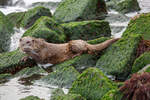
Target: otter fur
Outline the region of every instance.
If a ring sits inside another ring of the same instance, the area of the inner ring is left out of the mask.
[[[104,49],[114,42],[118,40],[119,39],[113,39],[107,40],[104,42],[99,44],[93,45],[90,44],[83,40],[74,40],[70,41],[67,43],[59,44],[49,43],[44,40],[43,39],[30,37],[28,36],[29,37],[24,37],[20,39],[20,41],[19,46],[22,51],[28,55],[38,63],[40,64],[44,64],[48,63],[55,64],[60,63],[66,60],[73,58],[82,54],[85,53],[93,54],[98,52]]]

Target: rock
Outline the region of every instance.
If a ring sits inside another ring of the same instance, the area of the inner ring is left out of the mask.
[[[10,74],[0,74],[0,83],[2,83],[8,81],[9,79],[12,75]]]
[[[77,79],[77,77],[79,74],[78,70],[77,72],[76,70],[73,66],[69,66],[60,70],[56,70],[55,72],[52,72],[46,76],[45,76],[36,82],[40,83],[44,84],[43,83],[49,86],[49,85],[61,87],[66,87],[67,88],[71,86],[73,82]]]
[[[1,11],[0,14],[0,53],[5,52],[9,50],[10,43],[11,41],[10,42],[11,38],[10,40],[12,34],[14,33],[13,26],[13,25],[8,19]]]
[[[15,13],[11,13],[7,15],[7,17],[14,25],[15,26],[18,28],[20,27],[20,24],[23,19],[23,18],[25,14],[25,12],[13,12]]]
[[[150,28],[149,29],[150,25],[149,22],[150,24],[150,13],[145,13],[147,14],[143,14],[137,15],[131,19],[131,21],[129,23],[127,28],[123,34],[123,37],[131,34],[141,34],[143,39],[146,40],[150,40],[150,32],[149,34]]]
[[[11,0],[0,0],[0,5],[3,6],[7,5],[11,3]]]
[[[94,66],[95,66],[98,59],[98,56],[100,55],[93,55],[87,54],[83,54],[83,55],[75,57],[75,58],[69,60],[62,63],[58,64],[54,66],[53,65],[53,70],[61,70],[61,69],[69,66],[73,66],[80,72],[89,67]],[[106,37],[100,37],[102,38],[98,38],[93,40],[88,41],[88,43],[92,44],[96,44],[104,42],[104,41],[110,39]],[[103,51],[100,52],[103,53]]]
[[[30,67],[32,68],[28,67],[23,69],[17,73],[16,72],[15,77],[19,77],[18,76],[22,78],[25,78],[30,77],[34,75],[42,75],[48,72],[45,71],[45,70],[37,66],[33,67]]]
[[[135,73],[139,71],[147,65],[150,64],[150,59],[149,61],[150,57],[150,52],[146,52],[143,54],[135,60],[133,65],[132,68],[132,73]]]
[[[120,39],[120,40],[116,42],[106,49],[105,53],[100,57],[96,64],[96,67],[100,69],[105,73],[108,75],[112,75],[116,77],[118,79],[124,80],[129,74],[131,70],[131,67],[135,59],[136,51],[136,50],[138,47],[138,45],[141,39],[140,35],[130,35],[125,37],[124,37]]]
[[[103,19],[104,17],[107,13],[105,2],[104,0],[81,0],[83,1],[79,0],[64,0],[64,1],[60,3],[56,10],[54,14],[54,17],[57,21],[62,22],[67,22],[80,20],[84,20],[99,19]]]
[[[30,36],[38,38],[42,38],[46,40],[48,42],[56,43],[60,43],[65,42],[66,38],[65,34],[64,36],[64,31],[62,27],[57,23],[56,24],[55,20],[49,17],[45,16],[44,16],[40,18],[39,18],[32,27],[31,27],[24,33],[23,37],[26,36]]]
[[[94,20],[90,20],[92,21],[87,21],[73,22],[61,24],[63,27],[65,32],[64,32],[69,40],[74,40],[78,39],[89,40],[98,38],[103,36],[110,37],[111,35],[111,31],[109,25],[110,24],[106,21]]]
[[[39,6],[34,8],[33,8],[27,11],[24,16],[23,20],[21,22],[21,27],[28,28],[34,24],[36,20],[40,18],[42,16],[47,16],[51,17],[52,15],[49,9],[41,6]]]
[[[74,81],[72,86],[69,91],[69,93],[78,94],[79,94],[84,97],[88,100],[101,100],[101,99],[105,94],[106,93],[110,90],[113,89],[117,88],[116,87],[112,85],[112,83],[98,68],[89,68],[83,72],[77,79],[78,80]]]
[[[113,89],[111,90],[104,95],[101,100],[122,100],[123,96],[123,94],[118,90]],[[126,100],[126,99],[125,98],[125,100]]]
[[[20,99],[21,100],[44,100],[39,98],[39,97],[31,95],[32,96],[28,96],[24,98]]]
[[[140,7],[137,0],[110,0],[106,2],[107,8],[112,9],[114,9],[122,13],[126,13],[138,11],[140,10]]]
[[[26,56],[26,55],[18,50],[15,50],[15,51],[3,53],[0,54],[0,74],[3,73],[14,73],[20,70],[21,69],[26,68],[24,67],[29,67],[35,64],[34,63],[32,60],[24,62],[19,60],[23,59],[21,58],[25,56]]]
[[[116,8],[118,9],[116,10],[122,13],[127,13],[131,12],[140,11],[140,7],[137,0],[125,0],[123,1],[122,1],[118,3]]]

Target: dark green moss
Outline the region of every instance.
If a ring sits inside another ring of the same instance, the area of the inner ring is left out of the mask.
[[[132,73],[136,73],[137,72],[147,65],[150,64],[150,59],[149,61],[150,57],[150,52],[146,52],[143,54],[135,60],[133,65],[132,68]]]
[[[132,66],[134,59],[135,61],[136,50],[138,47],[138,45],[141,39],[140,35],[130,35],[125,37],[124,37],[120,39],[120,40],[116,42],[106,49],[105,53],[103,54],[97,62],[96,67],[97,67],[104,71],[104,73],[107,73],[105,74],[116,76],[117,79],[125,79],[127,77],[131,70],[131,66]]]
[[[66,34],[67,38],[69,38],[69,40],[74,40],[78,39],[89,40],[98,38],[104,36],[109,36],[107,37],[111,36],[111,31],[109,25],[109,23],[105,21],[101,20],[103,21],[97,20],[93,20],[91,21],[86,21],[74,22],[66,23],[62,24],[63,27],[65,31],[64,33]]]
[[[60,70],[56,70],[55,72],[52,72],[46,76],[45,76],[38,81],[38,82],[42,82],[43,83],[44,81],[45,84],[57,86],[62,87],[70,87],[72,85],[73,81],[75,81],[76,80],[78,75],[79,75],[79,72],[77,71],[76,70],[73,66],[69,66]]]
[[[10,43],[11,41],[10,42],[11,38],[10,40],[12,34],[14,33],[13,27],[14,27],[10,20],[1,12],[0,13],[0,53],[5,52],[3,51],[8,51],[9,49]]]
[[[21,22],[21,27],[28,28],[34,24],[34,22],[42,16],[47,16],[51,17],[52,15],[49,9],[41,6],[40,6],[33,8],[27,11],[24,16],[23,20]]]
[[[20,24],[25,14],[25,12],[14,12],[16,13],[11,13],[7,15],[7,17],[14,25],[15,26],[18,28],[20,27]]]
[[[115,89],[114,89],[112,90],[111,90],[104,95],[101,100],[122,100],[123,96],[123,95],[119,90]],[[126,100],[126,99],[125,98],[125,100]]]
[[[88,100],[100,100],[104,95],[106,93],[110,90],[113,89],[117,88],[116,87],[112,85],[109,79],[97,68],[89,68],[83,72],[73,84],[69,91],[69,93],[78,94],[79,94],[84,97]]]
[[[148,14],[144,14],[138,15],[135,17],[130,21],[126,30],[123,34],[123,36],[126,36],[132,34],[141,34],[144,40],[150,40],[150,27],[149,29],[150,25],[149,22],[150,24],[150,13],[146,13]]]
[[[0,54],[0,73],[10,73],[17,72],[15,71],[23,68],[24,68],[24,67],[33,65],[32,59],[31,61],[24,62],[19,60],[23,59],[21,58],[25,56],[26,56],[26,55],[18,50],[15,50],[15,51],[3,53]]]
[[[126,13],[138,11],[140,10],[140,7],[137,0],[125,0],[123,1],[118,3],[117,5],[117,9],[119,12]]]
[[[44,17],[39,18],[32,27],[31,27],[24,33],[23,37],[26,36],[30,36],[38,38],[42,38],[46,40],[47,42],[51,42],[56,43],[65,42],[66,36],[64,35],[64,31],[62,27],[51,18],[46,16],[42,16]]]
[[[107,12],[105,2],[104,0],[65,0],[61,3],[60,3],[54,14],[54,18],[58,21],[65,22],[75,21],[78,20],[82,20],[97,19],[102,19]]]
[[[26,97],[19,100],[41,100],[39,97],[35,96],[31,96],[33,95]]]

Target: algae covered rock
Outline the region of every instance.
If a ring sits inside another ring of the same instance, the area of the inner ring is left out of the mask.
[[[47,16],[51,17],[52,16],[50,10],[47,8],[40,6],[33,8],[27,11],[24,16],[22,21],[21,22],[21,27],[28,28],[34,24],[34,22],[42,16]]]
[[[15,13],[11,13],[7,15],[7,17],[14,25],[15,26],[18,28],[20,27],[21,21],[22,21],[25,14],[25,12],[13,12]]]
[[[0,53],[5,52],[3,51],[8,51],[9,50],[10,42],[11,38],[10,40],[12,34],[14,33],[13,26],[13,24],[9,21],[11,20],[7,20],[9,19],[1,12],[0,13]]]
[[[24,62],[22,61],[23,62],[19,61],[23,58],[22,57],[26,56],[26,55],[18,50],[15,50],[15,51],[3,53],[0,54],[0,73],[11,73],[15,72],[15,71],[25,67],[28,66],[30,66],[34,63],[31,61]]]
[[[60,70],[56,70],[55,72],[52,72],[46,76],[45,76],[38,81],[39,82],[41,82],[47,85],[51,85],[61,87],[70,87],[72,85],[73,81],[75,81],[76,80],[78,75],[79,75],[79,72],[77,71],[76,70],[73,66],[69,66]]]
[[[117,5],[117,9],[119,12],[126,13],[138,11],[140,10],[140,7],[137,0],[126,0],[119,2]]]
[[[19,100],[41,100],[39,97],[31,95],[32,96],[28,96],[24,98],[23,98]]]
[[[65,0],[61,3],[60,3],[56,10],[54,14],[54,18],[58,21],[63,22],[67,22],[81,20],[97,19],[101,19],[103,18],[106,13],[107,15],[106,5],[104,0]]]
[[[73,84],[69,91],[69,93],[78,94],[79,94],[84,97],[88,100],[101,100],[101,99],[105,94],[106,93],[110,90],[113,89],[117,88],[116,87],[112,85],[112,83],[98,68],[89,68],[83,72],[77,79]]]
[[[123,95],[120,91],[116,89],[113,89],[111,90],[104,95],[101,100],[122,100],[123,96]],[[126,99],[125,98],[125,100],[126,100]]]
[[[107,8],[112,9],[114,9],[122,13],[126,13],[138,11],[140,10],[140,7],[137,0],[109,0],[106,2]]]
[[[8,79],[13,75],[9,74],[5,73],[7,74],[0,74],[0,83],[8,81]]]
[[[42,38],[46,40],[48,42],[59,43],[57,42],[61,43],[59,42],[65,42],[66,35],[65,37],[64,32],[64,31],[62,27],[57,23],[56,24],[55,20],[49,17],[45,16],[44,16],[40,18],[39,18],[32,27],[31,27],[25,32],[23,36],[30,36],[38,38]]]
[[[129,23],[127,28],[123,34],[123,36],[126,36],[132,34],[141,34],[143,39],[146,40],[150,40],[150,27],[149,29],[150,25],[149,22],[150,24],[150,13],[145,13],[147,14],[143,14],[137,15],[131,19],[131,21]]]
[[[133,65],[132,68],[132,73],[136,73],[137,72],[147,65],[150,64],[150,52],[146,52],[143,54],[135,60]]]
[[[105,52],[99,59],[96,64],[96,67],[102,70],[103,70],[103,72],[109,75],[117,76],[115,77],[118,79],[125,79],[127,77],[131,70],[131,66],[132,66],[134,59],[135,61],[136,50],[138,47],[138,45],[141,39],[141,36],[139,35],[130,35],[122,38],[118,41],[114,43],[109,47],[107,48]]]
[[[103,21],[97,20],[94,20],[90,21],[85,21],[73,22],[61,24],[64,29],[65,32],[64,32],[69,39],[72,40],[80,39],[87,40],[95,39],[100,37],[104,36],[108,37],[111,36],[111,31],[109,25],[110,24],[106,21],[105,21],[101,20]]]

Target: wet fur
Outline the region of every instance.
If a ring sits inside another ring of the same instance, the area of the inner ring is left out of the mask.
[[[111,39],[99,44],[93,45],[87,43],[86,41],[82,40],[74,40],[70,41],[67,43],[59,44],[49,43],[45,41],[42,39],[30,37],[22,37],[24,38],[20,39],[20,48],[23,52],[27,54],[38,63],[40,64],[44,64],[48,63],[55,64],[62,62],[69,59],[73,58],[82,54],[85,53],[93,54],[98,52],[104,49],[114,42],[118,40],[119,39]]]

